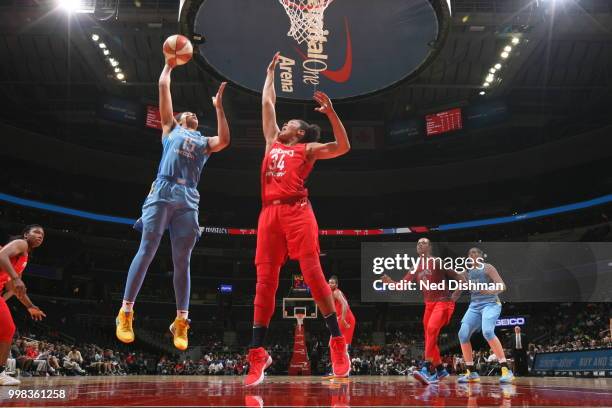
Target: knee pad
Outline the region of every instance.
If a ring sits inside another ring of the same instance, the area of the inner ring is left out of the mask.
[[[459,331],[458,335],[460,343],[462,344],[469,343],[471,335],[470,330],[468,326],[464,324],[462,324]]]
[[[323,273],[320,263],[319,256],[318,254],[311,254],[299,258],[300,268],[304,277],[306,284],[310,287],[313,299],[316,301],[331,295],[331,291]]]
[[[482,330],[484,338],[488,341],[494,340],[493,339],[496,337],[495,333],[494,328],[483,328]]]

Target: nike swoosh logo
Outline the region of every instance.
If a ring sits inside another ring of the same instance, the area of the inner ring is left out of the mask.
[[[349,27],[348,20],[345,16],[346,47],[345,56],[345,60],[343,65],[340,69],[336,70],[332,70],[328,69],[319,73],[333,82],[343,83],[349,80],[352,72],[352,46],[350,32]],[[305,61],[308,57],[300,49],[296,47],[297,51]]]

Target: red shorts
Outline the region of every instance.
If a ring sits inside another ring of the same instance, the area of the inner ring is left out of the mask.
[[[356,323],[356,319],[352,313],[347,313],[345,317],[347,322],[351,326],[348,328],[346,328],[343,323],[340,315],[338,315],[338,324],[343,337],[345,338],[346,344],[351,345]]]
[[[0,297],[0,342],[11,343],[15,332],[15,326],[13,321],[12,316],[4,298]]]
[[[257,244],[255,260],[255,264],[268,263],[283,264],[287,258],[298,259],[302,256],[320,252],[318,234],[318,227],[316,219],[309,201],[305,200],[290,204],[281,204],[264,206],[259,216],[257,234]]]

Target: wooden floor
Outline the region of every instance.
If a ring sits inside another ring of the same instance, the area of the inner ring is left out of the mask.
[[[268,377],[260,386],[244,389],[241,377],[209,376],[130,376],[126,377],[72,377],[24,378],[20,387],[0,387],[0,407],[35,406],[248,406],[256,407],[291,406],[330,406],[334,407],[383,406],[500,406],[504,407],[555,406],[612,406],[612,379],[540,378],[518,378],[513,385],[499,385],[496,377],[483,377],[481,383],[458,385],[453,377],[446,378],[438,385],[423,386],[410,377],[389,377],[355,376],[348,379],[330,380],[319,377]]]

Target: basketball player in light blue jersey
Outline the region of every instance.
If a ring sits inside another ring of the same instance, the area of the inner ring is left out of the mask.
[[[466,372],[459,376],[457,381],[461,383],[476,382],[480,381],[479,375],[474,370],[473,354],[470,339],[474,332],[480,330],[496,356],[501,366],[501,372],[500,383],[511,383],[514,378],[513,373],[508,367],[502,344],[495,334],[495,324],[501,313],[501,303],[498,296],[505,288],[505,284],[494,266],[482,262],[484,253],[478,248],[470,248],[468,255],[474,262],[476,266],[483,265],[479,268],[467,270],[469,282],[491,283],[502,284],[503,290],[492,290],[470,291],[471,299],[469,307],[461,321],[461,326],[458,334],[466,367]]]
[[[156,252],[165,230],[169,228],[174,268],[174,286],[177,311],[176,318],[170,327],[175,347],[184,351],[188,346],[188,332],[189,326],[188,313],[190,293],[190,259],[192,250],[199,236],[198,210],[199,198],[197,187],[202,169],[212,153],[217,152],[228,146],[230,139],[229,127],[223,110],[222,99],[226,83],[222,83],[213,102],[217,115],[218,135],[205,137],[198,130],[198,117],[192,112],[183,112],[174,117],[170,87],[172,67],[166,64],[159,78],[159,106],[163,133],[161,139],[163,150],[156,179],[153,183],[150,192],[143,205],[141,217],[134,227],[142,232],[140,247],[129,268],[122,306],[116,318],[116,337],[124,343],[132,343],[135,337],[132,325],[133,317],[133,304],[140,289],[149,266]]]

